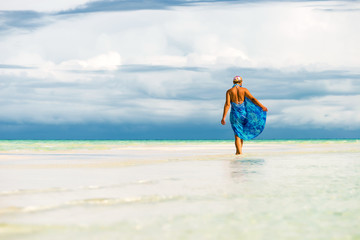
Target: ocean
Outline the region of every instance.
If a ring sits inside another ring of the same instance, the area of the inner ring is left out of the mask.
[[[62,239],[92,240],[107,239],[161,239],[298,239],[360,239],[360,140],[353,139],[331,140],[264,140],[244,141],[244,155],[236,157],[233,141],[52,141],[0,141],[0,239],[53,240]]]

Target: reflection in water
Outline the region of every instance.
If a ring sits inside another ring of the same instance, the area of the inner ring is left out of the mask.
[[[258,171],[259,167],[260,166],[264,164],[264,159],[244,158],[242,159],[235,159],[231,161],[230,162],[230,171],[231,177],[235,180],[243,180],[243,177],[249,174],[255,173]]]

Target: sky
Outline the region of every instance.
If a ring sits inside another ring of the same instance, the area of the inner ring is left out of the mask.
[[[360,1],[304,1],[168,0],[52,0],[14,0],[0,2],[0,139],[232,139],[233,135],[228,118],[225,127],[220,124],[226,92],[232,85],[232,78],[237,75],[243,76],[243,85],[269,110],[265,130],[257,139],[326,138],[360,138],[360,24]]]

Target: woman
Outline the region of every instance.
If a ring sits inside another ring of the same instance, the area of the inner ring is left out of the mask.
[[[243,140],[249,140],[257,136],[261,133],[264,128],[266,120],[266,116],[267,108],[260,103],[256,98],[252,96],[248,89],[242,87],[243,80],[240,76],[236,76],[233,80],[234,85],[231,89],[227,90],[226,95],[226,99],[224,107],[223,117],[220,124],[225,125],[225,119],[228,111],[231,105],[230,121],[233,131],[234,131],[235,137],[236,155],[242,154],[242,150]]]

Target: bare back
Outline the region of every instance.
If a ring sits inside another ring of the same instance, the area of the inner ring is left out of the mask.
[[[262,108],[263,108],[263,111],[267,111],[267,108],[262,105],[256,98],[252,96],[248,89],[242,87],[236,86],[234,86],[226,92],[226,99],[224,109],[224,116],[226,116],[225,112],[226,113],[228,108],[231,104],[231,102],[238,104],[242,104],[244,102],[245,98],[246,97],[252,101],[253,103]]]
[[[243,103],[246,95],[247,89],[245,88],[235,86],[235,87],[232,88],[228,90],[228,92],[230,96],[230,101],[236,103],[236,104],[240,104]]]

